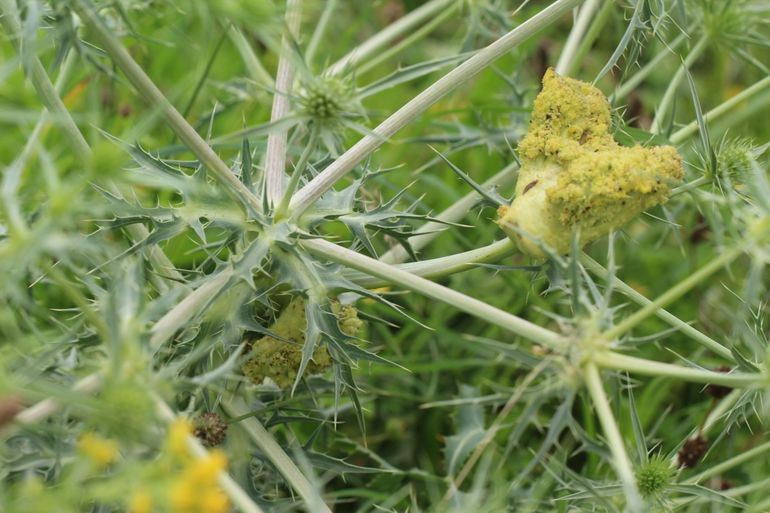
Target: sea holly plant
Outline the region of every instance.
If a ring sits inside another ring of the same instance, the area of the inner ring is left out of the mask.
[[[0,205],[0,510],[5,511],[247,512],[288,511],[766,511],[770,377],[767,312],[770,216],[767,113],[769,102],[767,7],[760,1],[714,0],[709,2],[560,0],[548,3],[446,0],[351,3],[333,1],[0,1],[2,118]]]

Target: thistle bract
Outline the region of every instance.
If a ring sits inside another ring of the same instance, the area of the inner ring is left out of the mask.
[[[498,222],[507,235],[516,241],[522,251],[534,256],[544,257],[543,245],[561,254],[569,252],[572,229],[579,226],[581,245],[589,243],[626,223],[642,211],[667,200],[673,187],[683,179],[682,160],[676,150],[669,146],[646,148],[640,146],[624,147],[615,142],[610,133],[611,122],[609,104],[601,92],[590,84],[560,76],[548,69],[543,80],[543,90],[536,98],[529,131],[518,147],[522,164],[516,188],[516,197],[509,207],[501,207]]]

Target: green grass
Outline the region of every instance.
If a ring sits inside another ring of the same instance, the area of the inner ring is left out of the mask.
[[[767,511],[770,370],[767,318],[770,211],[768,167],[770,93],[768,7],[751,0],[514,2],[499,0],[384,0],[376,2],[233,0],[1,1],[0,58],[0,510],[11,512],[392,512]],[[521,253],[496,224],[498,203],[511,201],[519,165],[531,165],[518,152],[546,68],[597,86],[611,101],[614,139],[623,144],[674,145],[684,160],[685,180],[668,199],[584,248],[570,226],[572,252],[539,260]],[[293,378],[252,384],[241,367],[253,358]],[[199,423],[203,412],[214,412],[227,424],[227,436],[215,448]],[[504,184],[478,197],[467,182],[483,183],[493,177]],[[297,295],[304,298],[304,314],[280,315]]]

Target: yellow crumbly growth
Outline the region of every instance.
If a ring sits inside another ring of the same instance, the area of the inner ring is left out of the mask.
[[[243,374],[256,384],[261,384],[267,376],[281,388],[291,387],[295,381],[302,358],[302,350],[305,340],[305,331],[307,324],[304,299],[296,296],[282,312],[269,330],[291,342],[290,343],[268,336],[263,337],[253,342],[251,350],[251,356],[242,366]],[[332,309],[338,319],[340,331],[354,337],[362,327],[362,322],[358,317],[356,309],[349,305],[341,305],[333,300]],[[331,366],[332,360],[326,347],[321,346],[316,349],[306,369],[307,374],[318,374]]]
[[[528,133],[518,146],[522,162],[513,203],[500,209],[498,223],[510,238],[516,241],[522,251],[537,257],[546,256],[539,244],[548,245],[561,255],[569,251],[572,226],[580,226],[581,245],[587,244],[626,223],[642,211],[667,200],[673,187],[683,179],[682,160],[676,150],[669,146],[646,148],[639,146],[628,148],[617,144],[610,133],[611,121],[609,104],[601,92],[590,84],[560,76],[549,68],[543,79],[543,89],[536,99]]]

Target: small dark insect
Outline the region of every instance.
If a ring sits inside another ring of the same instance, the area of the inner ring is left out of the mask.
[[[527,192],[538,183],[538,180],[534,180],[525,186],[522,192],[522,194],[525,194]]]

